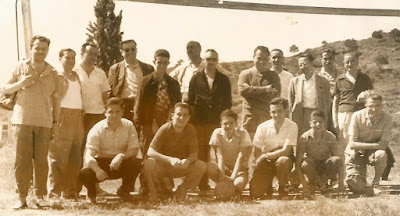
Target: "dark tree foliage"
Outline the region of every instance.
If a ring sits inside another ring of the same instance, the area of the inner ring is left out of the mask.
[[[299,49],[294,43],[290,48],[290,52],[291,52],[295,53],[299,51]]]
[[[400,30],[399,30],[396,28],[392,30],[389,34],[392,38],[394,38],[396,42],[400,42]]]
[[[372,33],[372,37],[374,38],[381,39],[383,38],[383,31],[381,30],[379,31],[375,31]]]
[[[354,39],[347,39],[344,43],[344,44],[347,49],[347,51],[354,51],[358,50],[358,45],[356,40]]]
[[[119,12],[117,17],[114,12],[115,7],[115,3],[111,0],[97,0],[94,10],[96,18],[96,22],[90,22],[88,28],[87,38],[87,42],[93,42],[97,44],[99,48],[98,66],[108,73],[109,67],[114,64],[122,60],[119,46],[122,39],[123,32],[120,31],[121,22],[122,18],[122,11]]]

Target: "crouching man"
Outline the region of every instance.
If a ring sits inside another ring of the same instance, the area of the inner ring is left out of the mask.
[[[282,98],[274,98],[270,104],[270,115],[273,118],[262,123],[258,126],[253,140],[255,161],[253,162],[254,170],[253,178],[250,182],[250,194],[252,198],[262,198],[266,192],[267,194],[267,198],[272,198],[272,183],[274,176],[278,176],[279,186],[279,198],[283,199],[287,198],[287,192],[285,188],[288,181],[288,177],[292,169],[294,161],[293,148],[297,145],[298,127],[294,122],[286,118],[288,111],[288,105],[286,100]]]
[[[343,178],[341,170],[342,168],[342,161],[339,156],[337,139],[333,134],[325,129],[326,120],[325,122],[324,112],[319,111],[312,111],[310,119],[310,127],[312,128],[301,135],[298,145],[295,165],[297,174],[303,186],[303,193],[305,197],[309,197],[314,191],[317,186],[323,194],[328,188],[328,179],[336,179],[339,175],[339,189],[343,191]],[[305,173],[309,181],[307,182],[304,176]]]
[[[175,192],[175,196],[179,199],[184,199],[188,189],[193,189],[197,187],[202,177],[206,170],[206,164],[197,158],[198,150],[198,146],[196,132],[194,127],[188,123],[190,116],[190,110],[189,105],[179,102],[174,107],[174,111],[172,115],[172,121],[166,123],[160,127],[151,143],[147,153],[148,157],[144,162],[144,172],[147,182],[149,190],[149,198],[153,200],[157,200],[161,192],[172,192],[172,185],[169,180],[171,178],[177,178],[184,177],[182,184],[178,186]]]
[[[96,183],[101,182],[107,179],[115,179],[122,178],[122,184],[116,193],[124,200],[130,199],[129,190],[134,187],[135,180],[140,170],[141,161],[137,157],[139,145],[136,129],[131,121],[122,118],[123,112],[123,101],[117,98],[111,98],[107,101],[105,114],[106,118],[95,124],[88,134],[86,149],[84,160],[84,166],[80,173],[80,177],[88,192],[87,196],[89,203],[96,203]]]
[[[237,122],[238,116],[233,110],[226,110],[222,112],[220,117],[221,121],[221,127],[214,130],[209,144],[213,147],[216,154],[217,163],[213,162],[207,162],[207,176],[217,184],[222,181],[226,180],[232,182],[235,187],[236,194],[239,196],[244,189],[248,181],[248,162],[252,147],[249,133],[244,129],[237,128]]]
[[[374,188],[378,185],[387,163],[387,154],[385,151],[388,146],[393,124],[390,115],[382,111],[382,97],[375,94],[371,94],[366,98],[365,105],[367,107],[354,113],[350,122],[349,129],[349,143],[345,151],[346,161],[346,181],[350,190],[354,193],[366,193],[372,195],[370,192],[380,192]],[[367,164],[375,167],[375,175],[372,182],[373,190],[367,190],[366,186]]]

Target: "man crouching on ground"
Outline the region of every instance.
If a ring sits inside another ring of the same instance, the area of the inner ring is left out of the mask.
[[[96,183],[101,182],[107,179],[115,179],[122,178],[122,184],[116,193],[122,200],[126,200],[130,198],[129,190],[134,187],[134,181],[140,171],[140,161],[137,157],[139,146],[138,138],[136,130],[132,122],[122,118],[123,112],[123,101],[117,98],[111,98],[107,101],[105,114],[106,119],[102,120],[93,126],[88,135],[84,160],[84,165],[80,175],[82,182],[86,187],[88,191],[88,203],[96,203]]]
[[[182,184],[175,190],[175,196],[179,199],[184,199],[186,196],[187,190],[196,188],[206,170],[206,164],[197,158],[198,148],[196,132],[193,126],[188,123],[190,116],[190,110],[189,105],[182,103],[177,103],[174,108],[174,111],[172,115],[172,121],[166,123],[160,127],[151,143],[147,153],[148,157],[144,162],[144,173],[148,183],[149,191],[149,198],[153,200],[157,200],[161,191],[157,190],[161,184],[165,184],[167,192],[171,192],[172,188],[165,179],[184,177]]]

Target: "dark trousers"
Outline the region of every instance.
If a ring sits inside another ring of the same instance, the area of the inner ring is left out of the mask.
[[[106,172],[109,178],[107,179],[117,179],[122,178],[122,184],[119,189],[119,191],[128,192],[128,194],[133,186],[134,188],[135,180],[141,169],[141,162],[138,158],[130,157],[130,158],[124,159],[120,165],[119,170],[115,171],[110,171],[110,165],[113,158],[96,158],[98,165],[102,170]],[[80,178],[83,184],[87,188],[88,194],[87,194],[89,198],[96,198],[96,185],[99,181],[97,180],[95,172],[89,168],[85,167],[80,171]]]
[[[210,147],[209,142],[213,131],[219,126],[215,124],[197,124],[199,125],[195,125],[196,130],[198,139],[198,159],[206,163],[210,161]],[[208,178],[206,174],[204,174],[200,182],[199,187],[200,190],[207,190],[209,186],[208,183]]]
[[[135,99],[122,99],[123,101],[124,106],[123,115],[122,117],[127,119],[131,121],[133,121],[133,110],[135,102]]]

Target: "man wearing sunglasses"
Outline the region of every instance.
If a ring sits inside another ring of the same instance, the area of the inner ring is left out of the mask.
[[[120,46],[120,50],[124,60],[115,64],[110,67],[109,71],[109,75],[108,79],[111,87],[111,91],[109,93],[109,97],[117,97],[123,100],[124,105],[123,118],[133,121],[133,109],[137,95],[138,89],[143,77],[149,74],[154,71],[154,67],[150,65],[137,60],[137,45],[134,40],[130,39],[121,42]]]

